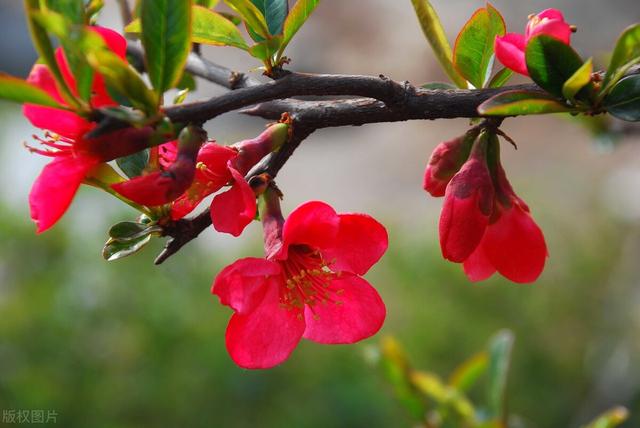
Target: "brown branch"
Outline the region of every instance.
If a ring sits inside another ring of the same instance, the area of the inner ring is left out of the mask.
[[[185,70],[191,73],[195,76],[202,78],[231,90],[251,86],[261,85],[260,81],[245,74],[231,70],[225,67],[211,62],[203,58],[199,55],[195,53],[191,53],[188,57],[187,61],[185,65]],[[139,43],[129,42],[127,46],[127,54],[134,59],[136,64],[144,64],[144,52],[142,47]]]
[[[492,96],[505,90],[496,89],[469,91],[435,91],[416,89],[405,83],[400,84],[383,77],[357,76],[290,74],[276,81],[263,84],[241,78],[239,86],[230,79],[234,72],[219,66],[211,68],[211,64],[194,55],[189,58],[188,67],[210,80],[229,88],[236,90],[204,102],[166,108],[165,113],[174,121],[205,121],[225,112],[248,106],[254,107],[242,112],[277,121],[284,112],[289,113],[293,121],[293,136],[279,151],[268,156],[247,174],[246,180],[265,172],[274,178],[303,140],[316,130],[321,128],[407,120],[464,117],[477,117],[477,106]],[[191,219],[182,219],[165,227],[165,235],[171,237],[156,260],[156,264],[162,263],[212,224],[208,209]],[[343,95],[370,96],[366,98],[320,101],[303,101],[291,99],[280,99],[301,95]],[[535,90],[534,84],[509,88]],[[262,100],[271,101],[252,106]]]
[[[321,75],[298,73],[290,73],[279,79],[255,86],[241,88],[206,101],[168,107],[163,111],[173,122],[205,122],[225,113],[262,102],[298,96],[355,96],[373,98],[384,102],[388,105],[402,105],[406,103],[406,99],[415,94],[416,90],[408,84],[396,82],[383,76],[378,77],[354,75]],[[420,95],[431,95],[437,91],[422,91]]]
[[[127,0],[118,0],[119,7],[121,16],[121,19],[123,23],[123,26],[127,26],[133,19],[131,9]]]
[[[273,120],[279,119],[282,113],[289,113],[293,120],[293,137],[279,151],[268,156],[246,175],[247,181],[264,172],[274,178],[302,141],[316,130],[329,127],[356,126],[372,123],[448,118],[478,118],[477,106],[495,95],[511,90],[543,91],[533,84],[490,89],[466,90],[430,90],[414,87],[407,82],[396,82],[384,76],[332,75],[321,75],[285,72],[275,80],[266,83],[210,62],[192,53],[188,59],[185,70],[233,91],[205,101],[168,107],[163,111],[173,122],[201,123],[233,110],[243,109],[242,113]],[[164,227],[164,234],[171,237],[155,262],[159,265],[212,224],[208,209],[192,219],[183,219]],[[143,58],[142,48],[131,43],[127,52],[139,61]],[[323,97],[318,101],[303,101],[290,98],[302,96]],[[340,99],[325,99],[331,96],[347,96],[356,98]]]

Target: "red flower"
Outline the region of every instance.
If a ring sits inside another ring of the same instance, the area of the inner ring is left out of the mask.
[[[277,124],[270,127],[256,138],[239,142],[229,147],[219,145],[212,141],[202,146],[194,162],[190,163],[185,158],[180,164],[176,143],[165,145],[164,164],[162,170],[111,186],[119,193],[131,200],[143,205],[154,206],[171,203],[171,219],[179,220],[191,212],[208,196],[217,192],[225,186],[230,185],[230,189],[214,197],[210,209],[213,226],[217,231],[239,236],[247,225],[256,218],[256,200],[254,192],[244,178],[251,168],[267,154],[279,148],[286,139],[289,126],[285,124]]]
[[[530,215],[528,207],[514,192],[499,161],[497,137],[487,131],[483,131],[474,145],[470,158],[450,182],[446,189],[444,205],[440,220],[440,241],[443,255],[446,259],[464,264],[464,271],[471,281],[480,281],[486,279],[497,271],[509,280],[519,283],[534,282],[542,272],[548,254],[543,234]]]
[[[37,225],[38,234],[45,231],[55,224],[67,209],[80,185],[86,176],[96,165],[123,150],[123,146],[129,150],[131,145],[123,145],[119,148],[109,147],[104,137],[93,140],[83,139],[84,135],[96,125],[73,112],[47,107],[25,104],[22,112],[34,126],[47,130],[56,135],[46,133],[47,139],[40,142],[53,150],[30,149],[34,152],[55,158],[43,170],[32,187],[29,198],[32,218]],[[27,81],[45,91],[62,105],[67,105],[59,92],[52,74],[45,65],[36,64],[31,71]],[[126,40],[117,33],[106,28],[92,27],[104,40],[109,48],[122,58],[126,57]],[[118,104],[108,96],[102,77],[96,74],[92,86],[91,106],[95,108]],[[75,80],[70,71],[63,51],[58,47],[55,57],[67,83],[73,92],[77,92]],[[130,137],[129,131],[118,131],[115,138],[119,140],[124,136]],[[139,145],[144,136],[134,132],[135,145]]]
[[[226,331],[226,346],[233,360],[240,366],[246,368],[270,368],[285,361],[302,338],[325,344],[338,344],[353,343],[374,335],[383,324],[386,312],[384,304],[375,289],[362,277],[380,258],[387,249],[388,239],[385,228],[371,217],[363,214],[337,214],[329,205],[317,201],[305,203],[292,212],[286,222],[281,216],[277,199],[268,189],[265,198],[267,209],[261,212],[264,226],[266,259],[254,258],[241,259],[222,270],[215,280],[212,290],[224,305],[230,306],[234,311]]]
[[[240,155],[240,150],[235,147],[220,146],[214,143],[209,143],[203,147],[198,157],[198,165],[195,178],[190,188],[172,204],[171,215],[174,220],[182,218],[193,210],[203,199],[230,184],[230,189],[215,196],[210,205],[210,210],[213,226],[217,231],[239,236],[245,228],[256,217],[256,196],[244,177],[248,169],[240,171],[236,166]]]
[[[543,34],[551,36],[561,41],[566,44],[570,44],[570,38],[572,31],[571,26],[565,22],[562,12],[556,9],[547,9],[538,14],[530,16],[524,35],[515,33],[508,33],[503,36],[497,36],[495,42],[495,53],[498,60],[506,67],[526,76],[529,76],[525,59],[525,50],[529,40],[536,35]]]

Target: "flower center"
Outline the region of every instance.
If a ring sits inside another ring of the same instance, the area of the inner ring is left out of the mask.
[[[302,318],[302,310],[306,304],[313,311],[314,305],[319,304],[326,305],[331,303],[338,305],[344,304],[338,297],[343,293],[344,289],[335,290],[330,287],[332,281],[340,277],[340,273],[333,272],[317,250],[313,250],[305,245],[290,246],[287,259],[280,262],[284,278],[285,287],[281,290],[280,303],[282,307],[288,310],[299,310],[298,318]],[[314,317],[318,320],[318,315],[314,313]]]
[[[24,145],[30,152],[49,157],[67,156],[73,154],[73,147],[74,141],[70,139],[46,131],[43,138],[41,138],[36,135],[33,135],[33,139],[46,148],[42,149],[28,145],[25,141]]]

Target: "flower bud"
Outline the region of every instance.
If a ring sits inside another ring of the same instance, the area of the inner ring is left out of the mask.
[[[479,135],[474,144],[469,158],[458,173],[453,177],[447,186],[445,194],[445,199],[439,223],[439,229],[441,249],[444,257],[454,262],[462,262],[470,256],[479,244],[487,226],[493,210],[494,189],[486,160],[486,153],[491,134],[485,130]]]
[[[525,34],[512,33],[508,33],[503,36],[497,36],[495,40],[495,50],[496,58],[506,67],[514,71],[523,75],[528,76],[525,54],[526,47],[532,37],[543,34],[553,37],[566,44],[570,44],[570,37],[572,32],[572,28],[569,24],[565,22],[562,12],[556,9],[547,9],[535,15],[531,15],[525,30]]]
[[[479,134],[479,128],[474,128],[462,136],[452,140],[440,143],[432,153],[424,174],[423,188],[433,196],[438,197],[444,196],[446,187],[453,177],[460,169],[469,156],[473,142]]]
[[[232,147],[238,149],[239,154],[235,161],[235,166],[240,173],[244,175],[256,164],[263,158],[270,153],[276,151],[288,140],[289,134],[289,126],[284,123],[278,123],[268,127],[265,131],[255,138],[235,143]]]
[[[564,19],[564,17],[561,11],[556,9],[546,9],[538,14],[531,16],[525,30],[525,38],[527,41],[536,35],[543,34],[551,36],[566,44],[570,44],[570,37],[572,33],[572,28]]]

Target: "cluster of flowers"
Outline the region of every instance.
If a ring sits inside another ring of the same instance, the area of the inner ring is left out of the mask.
[[[278,192],[269,187],[260,197],[264,208],[260,214],[264,227],[266,258],[250,258],[239,260],[226,268],[217,276],[211,291],[235,311],[226,333],[228,351],[237,364],[247,368],[268,368],[280,363],[288,357],[302,337],[321,343],[353,343],[375,334],[383,324],[386,312],[384,304],[375,289],[362,277],[386,250],[388,242],[386,228],[365,214],[338,214],[326,203],[315,201],[305,203],[292,212],[286,222],[280,212]],[[257,215],[256,192],[244,178],[250,169],[266,155],[278,149],[288,139],[289,125],[280,123],[270,126],[256,138],[225,146],[209,141],[202,143],[206,136],[193,135],[153,147],[150,158],[158,160],[143,175],[113,184],[112,189],[128,200],[149,207],[165,206],[171,220],[178,220],[189,214],[205,198],[228,186],[228,190],[214,196],[211,205],[212,222],[216,230],[238,236]],[[34,126],[47,130],[46,139],[39,139],[45,149],[30,148],[34,152],[53,158],[35,181],[29,198],[32,217],[39,233],[49,229],[63,216],[82,182],[94,174],[101,164],[146,149],[154,130],[146,127],[116,131],[93,138],[91,133],[98,125],[70,111],[25,104],[24,114]],[[66,107],[50,70],[44,65],[36,64],[27,80],[48,93]],[[98,74],[93,81],[91,107],[96,108],[118,105],[109,95],[103,80]],[[118,34],[105,28],[93,27],[113,52],[125,59],[126,41]],[[57,49],[56,58],[70,88],[75,91],[76,85],[62,50]]]
[[[475,127],[462,136],[438,145],[433,152],[425,172],[423,188],[433,196],[445,198],[439,225],[440,242],[443,255],[448,260],[463,264],[464,272],[471,281],[485,280],[497,271],[509,280],[519,283],[534,282],[542,272],[548,254],[543,234],[532,218],[527,205],[516,195],[507,179],[499,157],[499,142],[495,131],[488,127]],[[525,53],[529,40],[536,35],[545,34],[569,44],[573,28],[565,21],[561,10],[547,9],[535,15],[531,15],[524,34],[510,33],[495,38],[495,52],[497,59],[506,67],[518,73],[528,76]]]
[[[226,332],[227,350],[238,365],[248,368],[268,368],[286,360],[302,337],[320,343],[353,343],[375,334],[383,324],[386,307],[377,292],[362,276],[381,258],[388,246],[387,232],[381,224],[365,214],[339,214],[325,202],[311,201],[296,208],[285,221],[281,212],[279,191],[270,185],[254,190],[244,178],[251,168],[268,154],[279,149],[288,137],[289,125],[282,123],[271,126],[256,138],[223,147],[195,131],[180,139],[152,147],[149,165],[141,176],[112,183],[111,188],[120,196],[143,206],[166,208],[166,217],[176,221],[191,213],[205,197],[214,194],[210,211],[215,229],[238,237],[258,212],[263,225],[266,258],[242,258],[219,272],[211,292],[234,311]],[[486,127],[475,127],[462,137],[437,145],[426,170],[424,188],[434,196],[446,197],[440,221],[440,239],[444,258],[463,264],[467,276],[474,281],[486,279],[497,271],[514,282],[531,282],[541,274],[547,254],[543,235],[530,216],[528,206],[513,192],[499,160],[499,143],[495,132]],[[52,227],[66,211],[80,185],[104,163],[147,149],[155,131],[152,127],[128,128],[94,136],[98,124],[70,111],[25,104],[24,114],[34,126],[45,130],[44,149],[30,148],[35,152],[53,158],[34,183],[29,199],[32,217],[40,233]],[[523,52],[528,38],[542,31],[561,36],[568,42],[567,27],[558,11],[546,11],[531,19],[525,36],[510,34],[496,40],[496,55],[507,66],[526,75]],[[66,106],[49,68],[36,63],[27,80],[48,93],[62,105]],[[92,109],[119,105],[110,96],[100,75],[94,77],[90,102]],[[101,27],[91,27],[114,53],[125,60],[126,42],[118,33]],[[56,50],[56,60],[70,89],[75,92],[76,84],[62,49]]]

